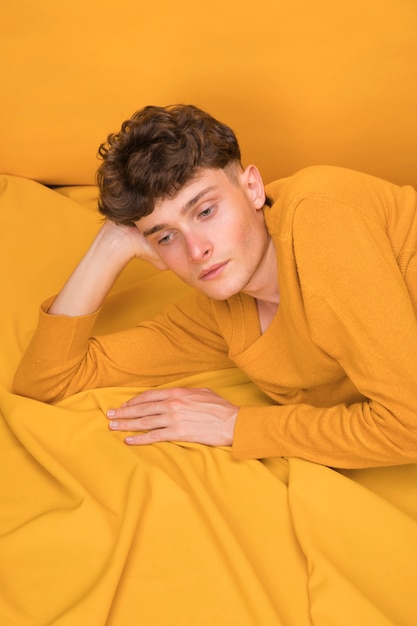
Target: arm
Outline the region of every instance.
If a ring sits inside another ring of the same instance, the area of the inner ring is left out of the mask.
[[[158,261],[138,230],[134,227],[119,226],[107,220],[99,231],[86,253],[56,298],[48,300],[42,307],[37,329],[20,363],[15,376],[13,386],[16,393],[44,401],[54,401],[69,393],[79,391],[89,385],[90,371],[95,375],[97,352],[101,351],[101,346],[95,346],[84,371],[80,364],[84,358],[88,359],[89,339],[101,306],[107,294],[120,272],[132,258],[139,257],[158,266]],[[100,376],[107,377],[112,365],[108,363],[103,372],[97,372],[97,383],[100,384]],[[119,379],[126,381],[126,371],[118,372]],[[93,379],[90,386],[94,386]]]
[[[92,314],[99,309],[117,277],[131,259],[138,257],[157,264],[157,260],[137,228],[133,227],[119,226],[110,221],[106,221],[93,241],[90,247],[48,310],[49,315],[64,315],[72,317]]]
[[[92,336],[95,322],[99,312],[72,317],[58,314],[49,314],[51,299],[42,305],[37,328],[16,372],[14,383],[14,392],[45,402],[55,402],[85,389],[113,386],[150,387],[161,385],[205,371],[232,367],[226,345],[206,297],[196,294],[179,303],[168,306],[164,312],[155,318],[127,329],[99,336]]]
[[[417,329],[416,314],[408,288],[416,296],[417,235],[411,212],[407,247],[411,261],[402,266],[402,275],[382,217],[379,221],[373,216],[364,216],[357,208],[330,201],[320,203],[315,199],[314,204],[304,203],[297,208],[293,220],[293,244],[305,314],[312,339],[319,348],[339,365],[362,396],[364,400],[345,404],[341,395],[339,404],[330,405],[324,395],[319,406],[304,404],[262,408],[244,407],[240,409],[235,429],[234,454],[239,458],[252,458],[273,456],[296,456],[327,465],[347,468],[381,466],[417,462]]]

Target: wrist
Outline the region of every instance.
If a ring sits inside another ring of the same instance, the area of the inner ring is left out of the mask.
[[[112,267],[117,274],[135,257],[135,253],[130,247],[126,237],[117,225],[107,221],[97,234],[90,247],[87,254],[95,263],[101,267]]]
[[[120,273],[132,257],[131,249],[125,236],[124,246],[121,233],[117,233],[115,224],[108,226],[107,222],[98,233],[84,256],[60,292],[49,310],[49,314],[59,314],[74,317],[94,313],[100,308],[109,291]],[[119,236],[113,236],[111,231],[116,232]]]

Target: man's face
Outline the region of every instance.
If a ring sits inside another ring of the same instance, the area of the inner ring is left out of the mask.
[[[263,261],[270,239],[265,225],[262,209],[266,198],[260,174],[254,166],[250,166],[243,171],[236,167],[233,179],[222,169],[204,169],[173,198],[159,201],[151,214],[140,219],[136,225],[160,258],[163,266],[171,270],[187,284],[214,299],[225,299],[241,291],[255,295],[260,274],[263,270]]]

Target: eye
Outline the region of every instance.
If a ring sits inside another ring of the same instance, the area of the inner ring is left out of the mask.
[[[174,236],[174,233],[169,233],[158,239],[158,245],[165,245],[169,244],[172,240]]]
[[[199,213],[199,217],[205,218],[211,216],[215,209],[215,207],[213,206],[211,206],[204,209]]]

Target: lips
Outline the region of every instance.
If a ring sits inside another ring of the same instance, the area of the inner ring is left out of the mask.
[[[216,278],[220,275],[223,270],[223,269],[227,264],[227,262],[223,263],[215,264],[205,269],[200,273],[199,278],[201,280],[210,280]]]

